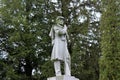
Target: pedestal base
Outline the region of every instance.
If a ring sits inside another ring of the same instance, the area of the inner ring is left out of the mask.
[[[71,76],[61,75],[63,76],[58,76],[47,78],[47,80],[78,80],[80,79],[73,77],[75,76]]]

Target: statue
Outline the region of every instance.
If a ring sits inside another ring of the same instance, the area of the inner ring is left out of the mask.
[[[64,18],[62,16],[58,16],[56,19],[56,24],[52,26],[49,36],[50,36],[52,40],[53,50],[52,48],[51,60],[55,61],[54,62],[54,67],[56,76],[61,76],[62,75],[61,72],[61,66],[60,68],[61,64],[62,60],[64,63],[64,69],[65,75],[71,76],[71,67],[70,69],[71,65],[70,67],[71,63],[71,60],[69,52],[67,46],[67,42],[69,37],[68,36],[67,31],[67,27],[68,26],[64,25]]]

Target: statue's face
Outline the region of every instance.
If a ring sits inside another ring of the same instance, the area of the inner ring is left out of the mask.
[[[64,22],[63,19],[58,19],[58,24],[63,25]]]
[[[64,24],[64,20],[63,17],[59,17],[56,19],[56,23],[62,25]]]

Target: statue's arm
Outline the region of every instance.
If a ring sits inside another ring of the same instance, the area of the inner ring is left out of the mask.
[[[50,32],[49,35],[50,36],[52,41],[51,42],[53,46],[54,44],[54,37],[55,39],[54,27],[52,27]]]

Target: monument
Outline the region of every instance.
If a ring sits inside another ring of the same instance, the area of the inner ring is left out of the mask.
[[[64,18],[62,16],[58,16],[56,19],[56,24],[52,26],[49,36],[51,37],[52,41],[53,48],[52,50],[51,59],[54,63],[54,68],[56,77],[55,75],[55,77],[51,77],[46,80],[80,80],[72,76],[71,75],[71,59],[67,46],[67,42],[69,38],[67,31],[67,27],[68,26],[64,25]],[[66,74],[62,75],[61,70],[61,69],[61,62],[64,62],[64,73]]]

